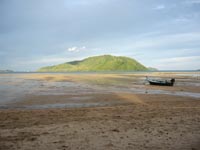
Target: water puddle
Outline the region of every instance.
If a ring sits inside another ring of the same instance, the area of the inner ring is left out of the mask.
[[[113,93],[122,92],[134,94],[164,94],[178,96],[188,97],[200,99],[200,93],[196,93],[181,91],[170,91],[164,90],[146,89],[145,87],[143,78],[139,80],[135,80],[131,83],[130,83],[132,87],[128,87],[112,86],[108,87],[104,86],[91,85],[82,83],[68,82],[47,82],[39,80],[35,80],[25,79],[12,75],[14,76],[0,76],[0,109],[35,109],[58,108],[71,108],[90,107],[103,106],[111,104],[111,102],[85,102],[90,99],[91,101],[92,97],[84,96],[82,95],[100,94]],[[38,96],[47,95],[75,95],[67,99],[66,98],[66,103],[46,104],[42,105],[18,106],[8,105],[13,102],[21,101],[28,95]],[[198,88],[200,84],[199,82],[189,81],[179,82],[177,84],[188,86],[195,86]]]
[[[108,88],[109,91],[116,92],[123,92],[127,93],[126,92],[134,94],[164,94],[178,96],[190,97],[195,98],[200,98],[200,93],[186,92],[178,91],[174,91],[158,90],[151,89],[139,88],[118,88],[114,87],[116,88]]]
[[[191,97],[196,98],[200,98],[200,93],[196,93],[186,92],[172,91],[157,90],[146,90],[145,93],[148,94],[164,94],[178,96]]]
[[[99,107],[111,105],[111,103],[103,102],[97,102],[95,103],[70,103],[60,104],[62,103],[52,104],[39,105],[25,106],[18,106],[12,105],[14,106],[10,105],[12,106],[8,105],[0,105],[0,109],[44,109],[59,108],[77,108],[92,107]]]

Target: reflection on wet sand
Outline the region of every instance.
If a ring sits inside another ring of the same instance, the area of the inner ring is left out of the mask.
[[[97,149],[101,150],[108,149],[131,149],[145,150],[149,149],[158,150],[197,150],[200,146],[200,95],[200,80],[195,76],[190,73],[179,74],[173,73],[160,73],[155,73],[97,74],[8,74],[0,75],[0,149],[12,150],[25,149],[35,150],[76,149],[92,150]],[[153,78],[176,78],[175,86],[171,87],[152,86],[146,83],[144,79],[147,75]]]
[[[0,90],[1,97],[0,102],[0,109],[19,108],[35,109],[52,108],[60,108],[65,107],[69,108],[86,107],[109,106],[121,104],[125,103],[124,99],[130,95],[143,94],[147,95],[152,94],[168,95],[188,97],[200,99],[200,91],[199,89],[200,81],[189,75],[183,79],[183,76],[177,75],[172,73],[168,76],[172,77],[176,77],[176,83],[174,87],[152,86],[145,82],[145,78],[146,74],[19,74],[15,75],[11,74],[7,75],[0,75],[0,83],[1,81]],[[161,73],[160,72],[160,76],[156,72],[155,74],[151,73],[151,77],[166,77],[166,75]],[[106,102],[102,96],[102,95],[107,98]]]

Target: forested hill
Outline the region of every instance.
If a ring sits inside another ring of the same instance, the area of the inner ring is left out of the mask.
[[[141,64],[137,61],[134,59],[127,57],[117,56],[107,55],[104,55],[100,56],[96,56],[87,58],[80,61],[74,61],[68,62],[61,64],[53,66],[44,67],[39,69],[38,72],[78,72],[97,71],[144,71],[148,70],[145,66]]]

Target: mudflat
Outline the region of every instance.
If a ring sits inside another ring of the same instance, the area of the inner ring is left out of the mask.
[[[22,149],[26,150],[39,149],[43,150],[48,149],[85,149],[89,150],[96,149],[102,150],[107,149],[137,149],[141,150],[148,149],[157,150],[155,149],[188,150],[200,150],[200,81],[199,76],[194,76],[189,73],[182,74],[172,73],[150,73],[151,78],[176,78],[175,86],[171,87],[150,86],[145,80],[145,76],[150,75],[144,73],[136,74],[22,74],[14,75],[14,80],[10,81],[13,75],[0,75],[2,79],[1,85],[7,88],[1,87],[0,130],[0,149]],[[10,94],[5,93],[6,90],[11,90]]]

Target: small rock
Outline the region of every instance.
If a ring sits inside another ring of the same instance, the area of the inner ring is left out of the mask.
[[[111,131],[116,132],[121,132],[117,129],[114,129]]]

